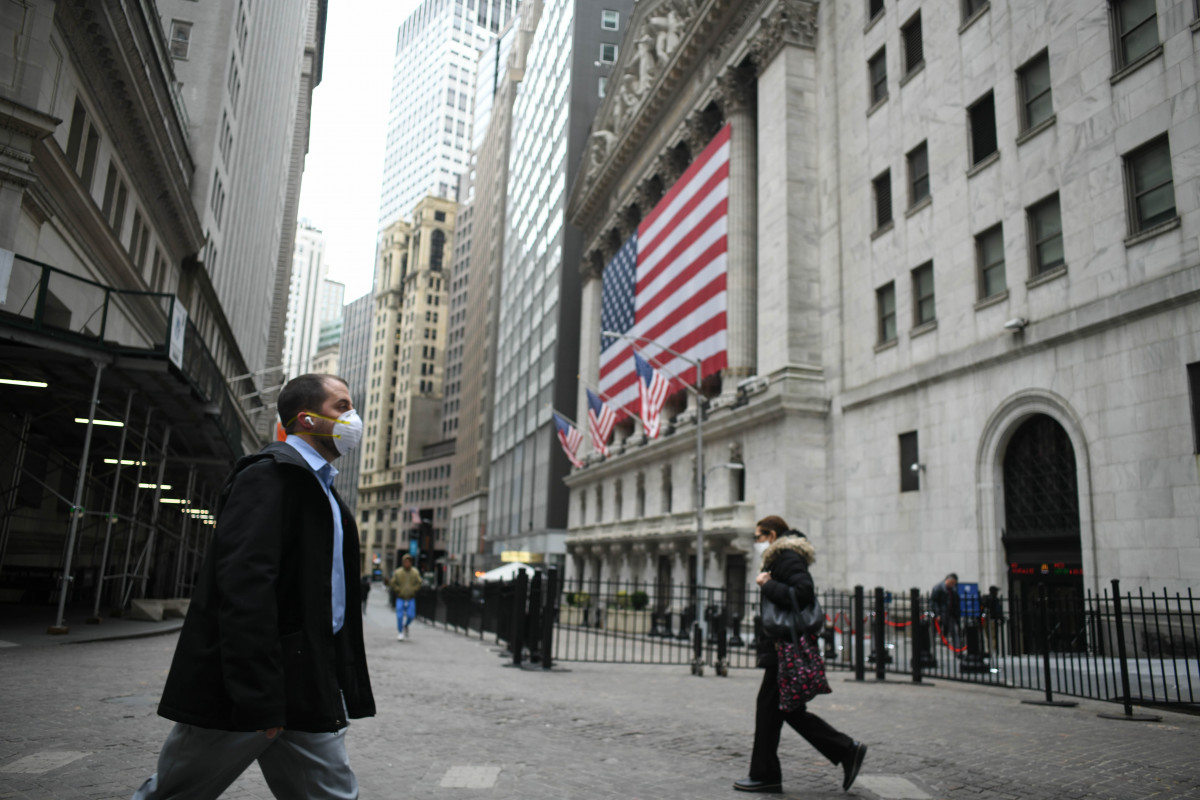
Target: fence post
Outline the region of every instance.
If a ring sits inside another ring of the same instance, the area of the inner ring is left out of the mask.
[[[860,682],[865,680],[865,665],[864,661],[865,637],[864,624],[865,620],[864,611],[864,588],[860,585],[856,585],[854,591],[853,618],[855,673],[855,680]]]
[[[545,584],[545,601],[542,622],[542,666],[544,670],[552,669],[553,651],[553,633],[558,614],[558,596],[559,598],[557,567],[551,566],[548,570]]]
[[[886,644],[886,637],[884,588],[876,586],[875,591],[875,616],[873,626],[873,647],[875,662],[875,678],[880,681],[885,680],[886,662],[887,657]]]
[[[921,601],[920,590],[913,587],[910,591],[910,624],[912,644],[912,681],[918,684],[922,682],[922,660],[924,656],[924,647],[926,639],[920,626],[921,616]]]
[[[515,590],[510,615],[511,634],[510,639],[510,649],[512,654],[514,666],[521,666],[523,655],[525,620],[525,610],[528,588],[528,575],[524,569],[519,569],[515,581]]]
[[[1133,713],[1125,636],[1123,624],[1123,612],[1121,602],[1119,579],[1112,579],[1114,610],[1115,617],[1118,653],[1122,685],[1124,714],[1115,714],[1101,713],[1097,715],[1103,718],[1131,721],[1159,721],[1162,717],[1155,715]]]
[[[1078,703],[1071,701],[1055,701],[1052,696],[1051,683],[1052,679],[1050,663],[1050,645],[1052,631],[1049,622],[1049,615],[1048,610],[1049,600],[1045,584],[1039,582],[1039,596],[1038,600],[1040,611],[1038,617],[1042,643],[1043,679],[1045,691],[1045,699],[1036,701],[1032,700],[1022,700],[1024,704],[1060,707],[1074,707]]]

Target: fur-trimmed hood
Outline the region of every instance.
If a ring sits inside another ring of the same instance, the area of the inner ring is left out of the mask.
[[[808,539],[800,536],[784,536],[777,538],[775,542],[770,545],[764,553],[762,567],[763,571],[769,571],[769,566],[780,553],[785,550],[790,550],[795,552],[805,559],[806,564],[811,564],[815,562],[815,549]]]

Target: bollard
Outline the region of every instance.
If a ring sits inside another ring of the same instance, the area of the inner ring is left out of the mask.
[[[913,587],[910,591],[910,611],[912,646],[912,661],[911,666],[913,683],[922,683],[922,670],[924,654],[924,649],[923,645],[928,646],[927,637],[923,633],[920,623],[921,617],[921,597],[920,590]]]
[[[875,665],[875,680],[884,681],[886,676],[886,664],[889,657],[886,648],[885,618],[886,612],[884,596],[884,589],[880,587],[875,587],[875,617],[873,621],[873,650]]]
[[[540,645],[542,640],[541,633],[541,616],[544,603],[544,599],[542,594],[543,584],[541,572],[535,571],[530,582],[527,607],[523,622],[524,628],[524,640],[528,642],[529,657],[530,663],[539,663],[541,658]]]
[[[547,572],[545,586],[545,601],[542,619],[541,643],[542,666],[543,670],[550,670],[553,665],[553,637],[556,620],[558,616],[558,584],[557,567],[551,566]]]
[[[865,619],[864,598],[864,593],[862,585],[857,585],[854,590],[853,627],[855,642],[854,646],[855,664],[855,681],[865,681],[865,665],[864,660],[865,640],[864,623]]]
[[[693,659],[691,665],[693,675],[699,676],[703,676],[703,662],[702,658],[703,646],[703,634],[702,629],[699,623],[695,622],[693,625],[692,640],[693,644]]]
[[[514,666],[520,666],[523,658],[525,619],[525,610],[528,588],[528,577],[525,569],[519,569],[515,580],[514,595],[510,613],[510,629],[511,633],[510,646]]]
[[[742,615],[739,611],[732,615],[732,635],[728,641],[728,645],[732,647],[744,647],[745,643],[740,634],[740,627],[742,620]]]

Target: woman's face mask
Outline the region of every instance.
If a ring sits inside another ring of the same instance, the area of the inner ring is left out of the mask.
[[[765,541],[763,542],[754,542],[754,551],[757,561],[761,564],[764,555],[770,543]]]

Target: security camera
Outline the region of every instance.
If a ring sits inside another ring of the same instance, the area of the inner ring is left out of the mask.
[[[920,472],[919,471],[919,464],[915,462],[910,465],[910,471],[914,473]]]
[[[1022,317],[1015,317],[1005,322],[1003,326],[1005,330],[1015,333],[1021,332],[1029,324],[1027,319]]]

